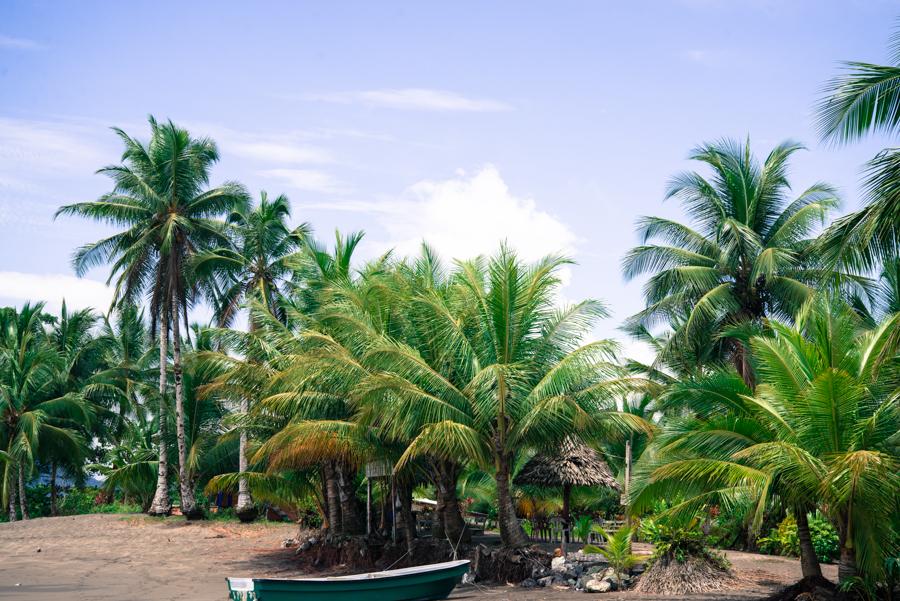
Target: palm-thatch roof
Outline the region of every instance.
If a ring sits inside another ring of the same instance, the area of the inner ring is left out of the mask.
[[[568,437],[561,446],[560,450],[551,454],[542,453],[534,456],[520,471],[513,481],[518,485],[532,485],[548,487],[577,486],[604,486],[621,491],[621,486],[611,472],[607,464],[595,450],[580,442]]]

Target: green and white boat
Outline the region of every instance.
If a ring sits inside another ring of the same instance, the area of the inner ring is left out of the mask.
[[[277,578],[227,578],[231,601],[425,601],[446,599],[468,570],[469,559],[368,573],[329,577],[285,579]]]

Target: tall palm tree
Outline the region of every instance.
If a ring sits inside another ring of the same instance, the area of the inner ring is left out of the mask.
[[[116,234],[80,248],[73,259],[76,272],[80,275],[103,263],[113,263],[109,281],[115,280],[114,303],[126,302],[134,305],[143,294],[148,300],[151,328],[159,331],[159,399],[160,449],[157,494],[149,513],[167,515],[171,508],[167,484],[168,457],[165,445],[168,342],[171,331],[181,509],[187,517],[201,516],[188,483],[184,415],[180,321],[187,327],[187,312],[198,293],[198,284],[188,269],[193,257],[207,249],[226,246],[228,242],[224,224],[217,220],[246,205],[248,196],[242,185],[231,182],[208,190],[210,168],[219,159],[216,144],[208,138],[196,139],[170,121],[161,125],[150,116],[151,138],[147,145],[133,138],[120,129],[114,129],[125,146],[121,164],[99,170],[114,181],[113,190],[94,201],[62,206],[56,215],[77,215],[125,228]]]
[[[14,517],[14,497],[18,495],[23,520],[28,518],[25,490],[25,480],[31,473],[42,446],[75,456],[81,452],[82,442],[76,426],[89,422],[90,414],[87,405],[79,394],[68,391],[60,397],[56,395],[59,378],[65,364],[60,355],[50,342],[44,327],[48,317],[43,314],[43,303],[26,304],[19,310],[9,307],[0,309],[0,441],[7,459],[3,465],[3,498],[10,505],[10,518]]]
[[[823,97],[818,104],[819,129],[822,139],[840,143],[855,141],[874,131],[895,135],[900,129],[900,30],[891,37],[889,64],[883,65],[853,61],[844,63],[845,72],[827,83]],[[831,260],[844,262],[860,269],[873,269],[880,262],[900,255],[900,150],[888,147],[867,164],[865,180],[866,205],[859,211],[838,219],[827,231],[821,246]]]
[[[211,250],[198,256],[193,265],[199,278],[215,284],[212,301],[216,307],[215,316],[220,326],[229,326],[241,306],[254,298],[266,310],[284,321],[285,317],[282,305],[283,289],[301,260],[299,254],[305,240],[312,229],[305,223],[293,229],[289,227],[290,202],[284,194],[271,201],[264,190],[256,207],[239,207],[228,216],[233,242],[230,246]],[[249,522],[256,516],[247,478],[240,478],[236,513]],[[247,471],[247,432],[242,429],[239,435],[239,472]],[[250,411],[250,398],[243,394],[240,398],[240,412],[245,415]],[[255,327],[251,319],[250,328]]]
[[[639,231],[645,243],[631,250],[623,260],[623,272],[627,280],[645,274],[651,275],[644,288],[647,307],[629,319],[631,327],[642,325],[648,329],[660,323],[678,323],[679,345],[703,333],[720,338],[730,328],[758,328],[765,317],[791,318],[812,293],[814,285],[826,279],[842,279],[816,267],[809,249],[811,232],[839,202],[836,191],[826,183],[816,183],[790,201],[787,174],[789,158],[803,146],[787,141],[774,148],[761,165],[752,156],[749,144],[725,140],[700,146],[691,152],[690,158],[705,164],[712,170],[711,178],[692,171],[675,176],[667,187],[666,198],[677,198],[694,224],[688,225],[658,217],[644,217],[639,220]],[[752,383],[753,377],[746,346],[736,337],[726,336],[729,344],[725,351],[747,383]],[[648,243],[659,238],[661,243]]]
[[[718,372],[700,381],[674,387],[668,399],[696,412],[691,418],[670,422],[661,440],[661,464],[646,466],[640,492],[633,498],[637,509],[654,499],[679,493],[686,499],[669,511],[691,514],[707,504],[731,505],[744,496],[756,505],[755,520],[759,525],[764,507],[777,495],[797,517],[804,575],[821,574],[809,534],[806,513],[818,507],[829,515],[839,533],[841,548],[840,580],[845,581],[858,573],[876,580],[883,575],[884,559],[898,552],[896,499],[900,497],[900,456],[898,452],[900,372],[900,314],[893,314],[873,330],[866,329],[847,304],[831,295],[820,295],[803,307],[792,327],[773,322],[771,337],[756,337],[751,341],[761,380],[754,394],[733,372]]]

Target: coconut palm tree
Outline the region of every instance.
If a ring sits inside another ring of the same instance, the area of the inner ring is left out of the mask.
[[[272,200],[262,191],[258,205],[237,207],[228,217],[227,222],[231,227],[232,244],[202,253],[194,260],[194,272],[203,280],[215,283],[216,287],[211,299],[216,308],[215,317],[220,326],[227,327],[232,323],[237,312],[251,298],[257,299],[265,309],[283,321],[285,316],[279,302],[286,292],[285,285],[292,277],[301,260],[299,254],[312,229],[306,222],[292,229],[287,222],[290,217],[290,202],[284,194]]]
[[[189,517],[199,517],[193,491],[187,485],[187,452],[185,434],[180,321],[187,328],[187,313],[199,290],[198,284],[188,269],[194,256],[208,249],[227,246],[228,241],[224,224],[217,220],[246,205],[248,196],[242,185],[231,182],[208,190],[210,168],[219,159],[215,143],[207,138],[196,139],[170,121],[161,125],[150,116],[151,138],[147,145],[118,129],[114,129],[125,146],[121,164],[99,170],[114,181],[113,190],[94,201],[78,203],[61,207],[56,215],[76,215],[124,228],[119,233],[79,248],[73,260],[76,271],[80,276],[102,263],[113,263],[109,281],[115,280],[114,303],[136,303],[143,294],[147,296],[151,329],[159,332],[159,422],[160,426],[158,487],[150,513],[164,515],[171,511],[167,483],[168,458],[165,444],[168,343],[170,331],[172,342],[172,366],[175,393],[176,427],[182,512]]]
[[[895,135],[900,129],[900,31],[892,36],[889,46],[890,53],[888,65],[852,61],[844,64],[845,72],[829,81],[818,105],[819,131],[824,140],[840,143],[854,141],[876,131]],[[867,164],[865,183],[867,204],[859,211],[836,220],[823,237],[821,247],[833,262],[841,261],[861,269],[873,269],[880,262],[900,255],[900,150],[889,148],[880,153]]]
[[[14,517],[13,497],[18,496],[22,519],[28,519],[24,480],[30,475],[42,447],[76,456],[81,452],[82,440],[75,428],[90,421],[90,409],[79,394],[71,392],[56,396],[56,387],[65,368],[65,362],[49,340],[44,327],[49,318],[43,312],[44,303],[26,304],[19,310],[9,307],[0,309],[0,441],[7,459],[3,465],[3,499],[10,505],[10,518]]]
[[[742,497],[753,500],[757,525],[770,499],[777,495],[797,516],[804,575],[820,574],[806,523],[806,514],[817,506],[828,514],[839,533],[841,547],[840,580],[845,581],[859,573],[876,581],[883,575],[884,559],[898,552],[895,528],[900,490],[900,456],[897,452],[897,433],[900,429],[900,366],[897,351],[900,340],[900,314],[893,314],[876,328],[868,330],[847,304],[831,295],[819,295],[803,307],[792,327],[772,322],[772,337],[755,337],[751,343],[761,379],[754,395],[734,372],[718,372],[701,381],[673,388],[669,400],[694,409],[694,417],[668,424],[668,432],[660,437],[662,464],[647,466],[634,505],[638,510],[656,496],[680,493],[687,499],[669,511],[691,514],[706,504],[732,504]]]
[[[368,352],[371,365],[386,374],[362,385],[389,390],[378,410],[385,418],[385,428],[414,434],[398,465],[420,456],[459,460],[463,458],[494,470],[502,544],[515,548],[528,542],[517,520],[511,489],[512,467],[519,451],[556,444],[575,431],[588,437],[648,428],[641,418],[615,411],[613,398],[621,390],[614,385],[621,373],[614,359],[615,343],[604,340],[578,346],[579,339],[605,311],[600,303],[590,300],[562,309],[554,309],[553,295],[558,283],[556,272],[567,260],[550,256],[533,265],[524,265],[505,245],[493,258],[460,263],[454,278],[457,297],[451,305],[439,297],[424,298],[420,301],[433,304],[431,331],[439,332],[442,344],[454,352],[446,357],[458,375],[456,383],[422,360],[420,353],[399,344],[385,344]]]
[[[59,318],[54,317],[49,320],[51,326],[47,334],[47,342],[57,353],[59,361],[54,372],[54,381],[49,393],[56,397],[73,396],[84,400],[91,413],[91,422],[83,425],[92,427],[83,429],[80,433],[83,439],[89,440],[94,436],[103,434],[98,425],[98,411],[102,408],[92,404],[84,392],[87,384],[95,373],[103,366],[107,347],[112,339],[93,333],[98,319],[91,309],[70,311],[64,299]],[[73,454],[71,448],[64,439],[64,445],[56,447],[51,444],[41,444],[40,454],[50,470],[50,505],[51,515],[57,515],[57,471],[61,464],[71,472],[79,471],[84,460],[82,452]]]
[[[228,218],[233,242],[229,247],[217,248],[197,256],[193,267],[200,279],[215,284],[212,300],[216,307],[215,318],[222,327],[230,325],[239,308],[252,299],[257,300],[263,308],[284,321],[285,317],[282,302],[285,284],[292,276],[301,259],[299,252],[312,229],[305,223],[291,230],[287,222],[290,216],[290,202],[284,194],[271,201],[263,190],[258,206],[237,208]],[[236,508],[237,515],[249,521],[256,517],[247,479],[241,477]],[[247,432],[241,429],[239,444],[239,472],[247,471]],[[245,415],[249,412],[250,396],[240,395],[240,412]]]
[[[692,171],[676,175],[669,184],[665,198],[678,198],[693,223],[689,225],[658,217],[642,217],[637,225],[644,244],[632,249],[623,260],[623,273],[628,280],[647,273],[651,276],[644,287],[647,308],[628,319],[632,328],[639,324],[649,329],[660,323],[678,323],[678,344],[710,333],[714,340],[726,333],[726,328],[759,327],[765,317],[791,318],[812,293],[814,285],[826,280],[843,281],[838,275],[816,268],[808,237],[838,203],[837,191],[826,183],[816,183],[790,201],[787,171],[790,157],[803,146],[788,140],[773,149],[760,166],[751,153],[749,144],[723,140],[695,148],[688,157],[710,167],[711,178]],[[746,346],[733,336],[725,336],[729,343],[724,350],[748,384],[754,381]]]

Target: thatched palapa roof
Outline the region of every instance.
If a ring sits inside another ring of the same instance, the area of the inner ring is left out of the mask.
[[[576,440],[569,438],[564,441],[559,451],[552,454],[543,453],[536,455],[523,467],[513,481],[518,485],[532,485],[550,487],[561,487],[565,485],[578,486],[604,486],[621,491],[621,486],[611,472],[607,464],[595,450]]]

